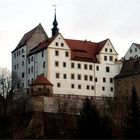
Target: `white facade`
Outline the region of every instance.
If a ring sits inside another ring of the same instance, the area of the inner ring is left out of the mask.
[[[59,34],[48,47],[47,52],[48,50],[48,57],[47,59],[48,63],[47,73],[48,71],[47,77],[52,83],[54,86],[53,88],[54,94],[74,94],[78,95],[97,96],[113,96],[114,94],[114,85],[113,80],[114,76],[118,74],[120,70],[121,66],[117,62],[117,58],[118,56],[114,48],[109,40],[106,43],[102,50],[98,56],[98,59],[100,63],[87,62],[79,61],[75,61],[71,60],[71,52],[69,47],[66,43],[62,36]],[[104,60],[104,56],[108,58]],[[73,69],[71,65],[75,65]],[[68,56],[66,56],[66,51],[68,54]],[[58,46],[56,46],[56,43],[58,43]],[[56,50],[58,54],[56,56]],[[78,65],[80,65],[80,68],[78,68]],[[60,45],[63,44],[63,47]]]
[[[113,78],[119,73],[121,68],[121,64],[117,62],[118,55],[114,48],[109,39],[108,39],[100,52],[97,56],[99,63],[88,62],[73,60],[71,58],[71,50],[70,48],[61,34],[58,34],[48,45],[45,49],[42,49],[33,53],[30,53],[30,50],[26,51],[28,46],[26,45],[18,49],[12,53],[12,71],[16,72],[20,78],[22,87],[28,88],[29,86],[37,76],[42,74],[47,77],[48,80],[54,85],[53,88],[54,94],[69,94],[74,95],[97,96],[114,96],[114,83]],[[24,48],[24,52],[17,55],[17,52],[22,51]],[[16,53],[16,58],[15,56]]]
[[[132,44],[128,50],[125,56],[124,55],[125,60],[128,60],[134,58],[140,57],[140,46],[139,48],[140,45],[135,43],[132,43]]]

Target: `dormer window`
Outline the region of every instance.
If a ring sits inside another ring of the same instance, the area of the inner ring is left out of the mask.
[[[107,48],[105,48],[105,52],[107,52]]]

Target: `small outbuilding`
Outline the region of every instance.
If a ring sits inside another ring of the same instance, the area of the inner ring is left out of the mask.
[[[43,75],[38,75],[37,77],[30,86],[31,90],[31,94],[34,95],[39,95],[52,96],[53,92],[53,84]]]

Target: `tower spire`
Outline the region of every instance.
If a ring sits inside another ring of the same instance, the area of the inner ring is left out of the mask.
[[[55,8],[54,10],[55,12],[53,24],[52,33],[52,37],[59,33],[59,29],[57,27],[58,23],[56,18],[56,5],[53,5]]]

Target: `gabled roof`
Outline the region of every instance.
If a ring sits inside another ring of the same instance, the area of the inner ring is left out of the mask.
[[[52,42],[57,35],[55,36],[54,36],[44,41],[39,44],[34,48],[29,51],[28,56],[33,55],[31,54],[37,53],[47,48]]]
[[[105,40],[98,43],[93,42],[89,41],[75,40],[69,39],[65,39],[66,43],[67,43],[71,50],[71,59],[74,60],[84,61],[98,63],[98,61],[96,55],[98,55],[104,46],[108,39]]]
[[[32,36],[38,28],[42,28],[46,36],[47,36],[46,32],[44,30],[41,24],[40,24],[28,32],[24,34],[24,35],[20,41],[17,46],[13,51],[17,50],[18,49],[27,43],[27,42]],[[48,38],[49,37],[47,37],[47,38]]]
[[[80,61],[91,62],[98,63],[97,55],[98,55],[103,48],[106,43],[109,40],[107,39],[102,41],[97,43],[97,42],[86,41],[85,39],[85,41],[81,40],[65,39],[64,39],[71,51],[71,59],[74,60]],[[44,50],[42,49],[46,49],[59,34],[58,34],[54,36],[43,42],[42,42],[37,46],[31,50],[30,51],[28,55],[29,56],[35,53],[39,53],[37,52]]]
[[[123,64],[122,68],[120,72],[116,77],[115,75],[116,80],[118,78],[128,77],[133,75],[140,74],[140,58],[136,58],[138,59],[134,59],[126,60],[124,61]]]
[[[140,44],[134,43],[133,43],[136,47],[140,49]]]
[[[53,87],[53,84],[49,82],[45,76],[41,75],[37,76],[37,77],[33,82],[31,85],[33,86],[34,85],[52,85]]]

